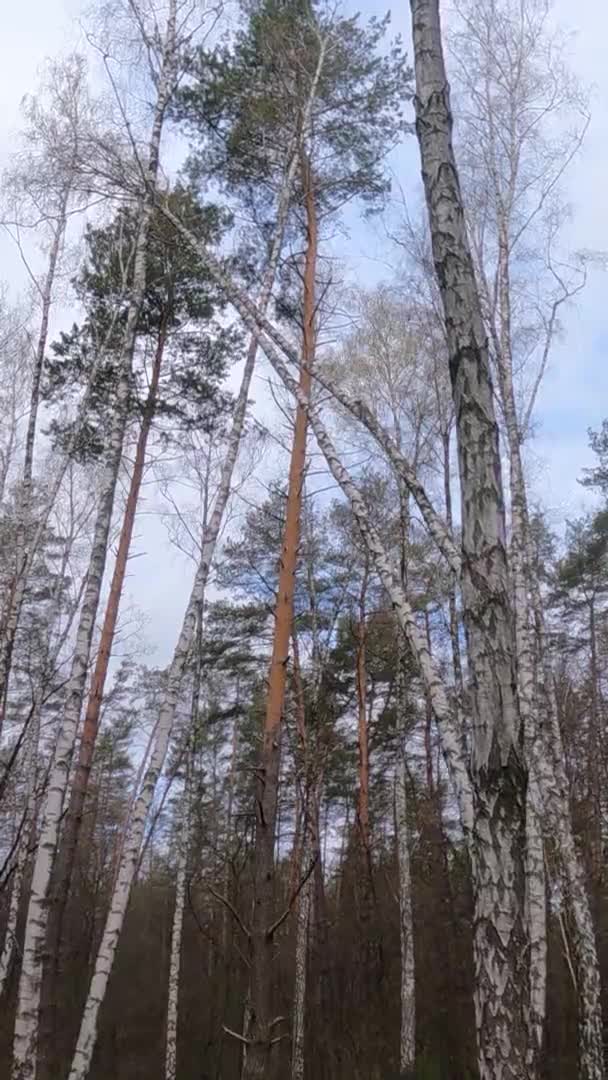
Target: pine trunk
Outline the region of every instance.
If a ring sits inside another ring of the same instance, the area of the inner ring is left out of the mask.
[[[269,930],[272,925],[275,899],[274,876],[274,857],[280,760],[280,741],[289,648],[293,625],[293,605],[306,455],[307,414],[305,409],[297,406],[288,484],[286,515],[280,563],[272,654],[270,667],[261,759],[257,770],[256,797],[256,828],[254,852],[254,901],[250,945],[251,1011],[246,1062],[244,1073],[245,1080],[257,1080],[266,1076],[276,1032],[273,1027],[272,1003],[274,942]],[[310,395],[311,373],[315,347],[315,291],[317,248],[318,243],[315,200],[309,163],[302,150],[302,180],[304,185],[307,220],[307,238],[304,277],[303,347],[299,386],[306,399]]]

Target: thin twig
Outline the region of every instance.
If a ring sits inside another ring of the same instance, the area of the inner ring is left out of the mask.
[[[248,940],[251,938],[251,933],[244,924],[237,910],[228,899],[214,889],[211,885],[207,884],[207,889],[218,902],[222,903],[232,915],[244,934]]]
[[[301,880],[293,894],[286,909],[279,918],[266,932],[266,937],[270,939],[289,916],[298,897],[301,891],[313,872],[318,859],[318,854],[315,855],[306,873]]]

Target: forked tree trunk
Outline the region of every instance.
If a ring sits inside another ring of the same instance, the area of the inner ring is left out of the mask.
[[[411,0],[416,81],[416,121],[435,265],[444,309],[456,419],[461,495],[463,560],[461,581],[468,656],[472,679],[474,715],[472,741],[475,823],[473,848],[475,1000],[480,1080],[522,1080],[530,1077],[529,942],[525,900],[526,800],[527,780],[517,690],[502,480],[487,341],[466,229],[451,136],[452,119],[442,47],[438,0]]]
[[[265,1076],[277,1035],[272,1008],[274,939],[271,931],[275,899],[275,869],[274,856],[280,760],[281,723],[284,705],[288,657],[293,624],[293,606],[306,456],[307,411],[297,406],[288,483],[286,514],[280,562],[272,653],[270,667],[261,756],[256,775],[256,824],[253,879],[254,902],[250,941],[250,990],[251,1010],[244,1080],[260,1080]],[[303,338],[300,389],[307,399],[310,394],[311,372],[315,348],[315,289],[318,240],[315,199],[310,163],[302,150],[301,172],[305,195],[307,234],[304,279]]]
[[[171,0],[166,36],[162,71],[158,86],[156,107],[149,145],[145,195],[142,205],[135,253],[131,294],[118,366],[119,376],[108,450],[102,474],[98,509],[70,676],[66,690],[66,702],[45,799],[40,839],[34,866],[26,927],[13,1048],[13,1080],[28,1080],[38,1075],[38,1033],[43,953],[48,921],[48,892],[84,692],[93,635],[106,561],[116,485],[120,466],[127,420],[131,370],[138,323],[146,285],[146,264],[148,235],[158,171],[160,143],[164,118],[174,82],[175,0]]]

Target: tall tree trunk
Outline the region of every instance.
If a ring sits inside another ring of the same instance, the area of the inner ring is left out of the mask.
[[[603,860],[602,825],[602,774],[601,763],[603,759],[601,706],[600,705],[595,598],[592,594],[589,601],[590,672],[591,692],[591,729],[589,742],[590,750],[590,773],[592,790],[591,847],[593,878],[596,892],[601,885]]]
[[[517,692],[502,480],[487,342],[466,228],[451,135],[452,121],[441,37],[438,0],[411,0],[416,80],[416,122],[435,265],[444,308],[458,441],[463,543],[462,594],[474,709],[472,747],[475,817],[473,846],[475,994],[480,1080],[521,1080],[528,1077],[531,1036],[529,1020],[529,943],[525,899],[526,805],[527,778]]]
[[[452,579],[450,584],[448,600],[449,610],[449,626],[452,657],[452,662],[456,691],[460,698],[464,699],[464,684],[460,646],[459,625],[457,607],[458,575],[452,570]],[[453,521],[450,456],[450,433],[449,428],[442,434],[444,495],[446,523],[449,534],[453,535]]]
[[[524,733],[524,743],[529,772],[526,808],[526,908],[530,941],[530,1021],[532,1037],[529,1050],[530,1071],[537,1072],[542,1061],[546,1007],[547,955],[547,936],[545,863],[542,830],[542,795],[536,770],[531,768],[532,755],[531,748],[538,736],[538,697],[536,693],[536,661],[529,590],[530,568],[527,561],[528,516],[526,488],[521,452],[521,442],[513,380],[509,244],[506,222],[501,222],[499,238],[498,279],[498,304],[499,330],[496,345],[499,379],[509,452],[511,519],[510,563],[512,578],[519,704]]]
[[[368,917],[373,891],[373,877],[370,842],[369,796],[369,758],[367,696],[367,670],[366,649],[367,633],[366,610],[366,594],[368,585],[369,573],[367,558],[360,592],[358,618],[356,626],[356,677],[358,752],[358,780],[357,823],[363,860],[364,881],[368,894]]]
[[[409,847],[409,829],[407,817],[407,780],[404,754],[401,750],[395,775],[395,811],[399,888],[399,915],[400,937],[401,975],[400,996],[401,1004],[400,1047],[400,1080],[415,1080],[415,991],[414,942],[411,893],[411,881]]]
[[[306,455],[307,414],[305,409],[297,407],[289,474],[286,513],[275,612],[275,621],[261,756],[257,772],[256,791],[256,828],[254,852],[254,900],[250,944],[251,1014],[248,1035],[248,1049],[244,1074],[246,1080],[259,1080],[266,1075],[276,1031],[273,1026],[272,1001],[274,943],[271,932],[275,898],[274,855],[280,759],[280,740],[288,657],[293,624],[293,604]],[[305,195],[307,235],[304,277],[303,344],[299,386],[303,394],[309,397],[315,346],[315,289],[318,240],[315,199],[310,163],[302,150],[302,178]]]
[[[137,442],[133,468],[94,671],[91,682],[67,811],[54,868],[45,951],[48,959],[43,978],[41,998],[41,1034],[40,1049],[41,1059],[47,1063],[49,1080],[56,1074],[57,1064],[52,1053],[55,1042],[58,981],[60,977],[63,927],[86,800],[110,658],[117,622],[145,466],[148,439],[154,417],[167,329],[166,318],[160,328],[148,392]]]
[[[537,580],[532,579],[538,656],[538,693],[543,722],[540,726],[542,738],[535,741],[532,747],[533,762],[541,790],[545,817],[554,837],[560,884],[569,918],[570,942],[574,965],[577,991],[578,1010],[579,1073],[581,1080],[604,1080],[605,1072],[603,1041],[600,973],[592,914],[581,859],[574,836],[569,801],[569,790],[565,767],[565,755],[562,741],[545,629],[541,595]]]
[[[154,117],[149,144],[145,196],[142,203],[134,262],[132,287],[118,367],[119,377],[108,450],[101,478],[99,504],[71,671],[66,692],[66,702],[46,795],[40,839],[34,867],[26,927],[13,1048],[13,1080],[28,1080],[38,1075],[38,1032],[43,952],[48,920],[47,896],[86,681],[91,646],[105,567],[117,479],[122,458],[124,435],[128,418],[128,402],[132,362],[140,313],[146,286],[146,264],[148,235],[158,171],[160,144],[165,114],[174,83],[175,0],[171,0]]]
[[[518,675],[521,711],[526,733],[525,742],[530,769],[527,814],[527,907],[530,930],[530,957],[531,1021],[537,1058],[541,1057],[546,1006],[547,950],[545,863],[541,821],[546,818],[561,838],[557,848],[560,876],[568,904],[572,929],[572,952],[577,975],[580,1077],[586,1080],[601,1080],[604,1073],[599,970],[591,915],[580,859],[573,840],[567,783],[563,774],[563,749],[551,687],[551,675],[546,673],[547,659],[542,602],[532,566],[528,505],[521,451],[521,436],[515,401],[511,337],[509,238],[504,223],[499,238],[498,284],[499,332],[496,347],[509,450],[512,521],[511,552],[518,651]],[[536,642],[532,622],[536,624]]]
[[[26,778],[25,802],[17,851],[3,945],[0,957],[0,996],[4,993],[15,952],[18,919],[26,869],[31,847],[35,834],[35,813],[38,754],[40,730],[40,718],[42,706],[42,692],[39,691],[33,704],[31,717],[27,734],[27,750],[24,756],[24,771]]]
[[[61,195],[55,227],[48,260],[47,271],[41,293],[41,320],[34,358],[28,420],[26,432],[23,469],[18,499],[18,513],[15,559],[15,572],[9,588],[7,610],[3,613],[0,631],[0,734],[2,729],[13,650],[31,561],[28,557],[28,550],[31,545],[31,517],[33,490],[33,470],[37,422],[40,399],[40,387],[48,335],[49,320],[58,262],[66,228],[68,204],[71,191],[71,183],[67,183]]]
[[[165,1067],[165,1080],[177,1080],[177,1049],[179,986],[181,959],[183,922],[185,905],[186,881],[190,835],[192,748],[189,747],[187,754],[185,783],[183,797],[183,811],[178,845],[176,873],[175,901],[171,933],[166,1028]],[[193,691],[190,739],[193,744],[196,737],[194,726],[198,715],[198,692],[195,684]],[[195,676],[195,681],[200,687],[200,670]]]
[[[310,874],[300,892],[297,903],[294,991],[292,1045],[291,1080],[304,1080],[305,1070],[305,1017],[306,1009],[309,932],[312,915],[314,888],[314,878],[309,872],[313,854],[310,825],[306,824],[300,864],[300,877]]]

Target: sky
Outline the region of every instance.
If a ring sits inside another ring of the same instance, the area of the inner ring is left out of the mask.
[[[587,287],[563,316],[563,336],[556,345],[536,410],[536,433],[531,456],[533,489],[547,508],[555,528],[582,510],[588,497],[577,483],[584,467],[591,463],[587,434],[588,427],[597,427],[608,413],[608,272],[598,267],[591,270]],[[608,179],[608,68],[604,49],[608,28],[608,7],[600,0],[555,0],[555,18],[569,33],[570,62],[574,71],[591,89],[591,122],[583,148],[568,172],[565,187],[573,211],[565,239],[571,251],[588,250],[608,252],[608,218],[605,189]],[[19,122],[19,105],[23,95],[35,88],[38,70],[45,57],[68,51],[83,42],[78,20],[82,7],[80,0],[21,0],[4,6],[0,44],[0,164],[6,162]],[[150,662],[163,663],[169,658],[189,589],[191,570],[169,544],[161,519],[151,511],[139,520],[137,543],[141,557],[136,560],[129,584],[130,599],[144,612],[150,644],[156,646]],[[387,262],[387,242],[382,229],[354,225],[345,244],[353,278],[359,284],[376,282],[383,276]],[[11,243],[0,237],[0,280],[7,281],[15,293],[24,285],[24,274]],[[415,140],[399,160],[405,174],[396,178],[408,192],[416,186],[419,169]],[[409,40],[408,0],[403,0],[394,12],[393,26]],[[385,10],[380,0],[366,0],[360,7],[369,13]]]

